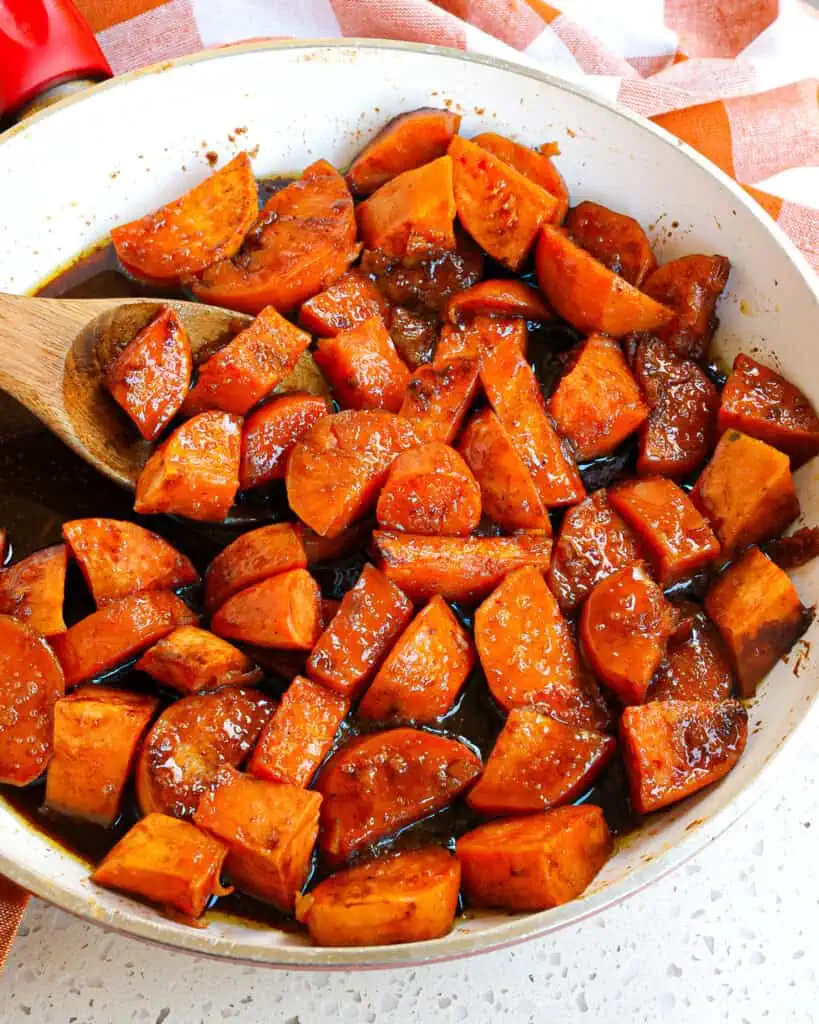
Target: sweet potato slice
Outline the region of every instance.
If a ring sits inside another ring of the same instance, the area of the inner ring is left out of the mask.
[[[107,390],[135,424],[143,437],[151,442],[157,438],[181,408],[190,384],[193,364],[189,339],[183,325],[171,307],[164,307],[152,321],[136,335],[105,370],[104,383]]]
[[[537,289],[521,281],[513,279],[484,280],[471,288],[454,295],[447,304],[446,317],[453,323],[458,323],[479,315],[490,315],[506,317],[521,317],[529,321],[547,321],[554,318]]]
[[[390,308],[385,298],[371,279],[357,267],[348,271],[326,290],[314,296],[302,304],[299,313],[299,324],[303,329],[321,337],[332,337],[342,331],[350,330],[372,317],[380,317],[388,322]]]
[[[733,686],[733,676],[727,654],[715,626],[701,612],[694,619],[685,638],[670,640],[665,659],[656,673],[647,695],[648,701],[663,700],[726,700],[730,697]]]
[[[534,244],[540,226],[554,217],[559,204],[555,197],[523,174],[479,145],[455,135],[449,146],[449,154],[452,160],[455,204],[460,222],[479,245],[491,256],[515,272],[519,269]]]
[[[214,690],[226,685],[251,686],[260,680],[262,672],[246,654],[212,633],[194,626],[184,626],[175,630],[147,651],[136,664],[136,670],[145,672],[158,682],[184,695],[207,690]]]
[[[381,317],[373,317],[359,325],[332,337],[320,339],[314,354],[315,360],[331,384],[335,397],[342,406],[356,410],[379,409],[395,412],[400,408],[410,376],[409,370],[399,357],[389,333]]]
[[[11,617],[0,615],[0,782],[22,787],[37,779],[45,769],[52,755],[54,706],[65,690],[64,676],[59,662],[46,642],[28,626]]]
[[[294,392],[275,397],[255,410],[245,419],[242,440],[242,450],[240,472],[240,489],[244,490],[260,486],[285,477],[287,464],[292,449],[312,425],[331,412],[327,401],[324,397],[301,392]]]
[[[307,556],[299,526],[291,523],[279,523],[262,527],[242,534],[218,554],[209,565],[205,577],[205,606],[207,611],[212,613],[228,599],[242,590],[269,577],[294,570],[307,568]]]
[[[786,453],[796,468],[819,453],[819,417],[802,391],[779,374],[750,357],[740,353],[735,359],[721,396],[718,423],[720,433],[734,429],[765,442]]]
[[[157,534],[131,522],[104,518],[87,518],[63,523],[62,534],[80,568],[97,606],[140,592],[173,589],[199,583],[199,575],[191,562]]]
[[[789,457],[761,441],[732,430],[723,434],[710,461],[703,470],[691,494],[691,500],[710,522],[726,556],[744,547],[778,535],[798,516],[800,508],[791,474]]]
[[[744,698],[753,697],[758,684],[806,630],[814,617],[814,610],[804,608],[788,575],[756,548],[752,547],[739,561],[729,567],[712,585],[705,599],[706,611],[717,627],[726,646],[738,683],[739,695]]]
[[[578,460],[583,461],[609,454],[644,423],[649,413],[637,383],[632,375],[619,344],[613,339],[594,333],[580,347],[569,370],[559,382],[550,399],[549,409],[559,432],[573,444]]]
[[[98,885],[121,890],[159,905],[170,907],[190,917],[199,917],[214,894],[220,892],[219,877],[228,849],[224,843],[208,835],[189,823],[159,814],[150,814],[135,824],[107,855],[90,877]]]
[[[597,806],[587,805],[557,808],[548,812],[484,824],[460,837],[456,843],[456,853],[461,865],[463,890],[470,904],[514,911],[537,911],[551,908],[577,898],[595,877],[611,854],[613,843],[601,809]]]
[[[257,186],[248,154],[242,151],[226,165],[182,196],[151,214],[111,230],[111,237],[119,259],[128,272],[139,278],[170,285],[184,275],[196,273],[215,262],[232,257],[239,249],[258,212]]]
[[[241,453],[241,419],[225,412],[209,411],[195,416],[177,428],[151,456],[143,469],[137,482],[134,509],[139,514],[169,513],[204,521],[222,521],[228,515],[239,487],[239,469]]]
[[[346,858],[360,849],[449,804],[466,788],[481,771],[481,761],[472,750],[456,740],[410,728],[400,728],[360,737],[345,744],[329,761],[319,776],[317,788],[324,797],[321,812],[320,848],[333,862]]]
[[[316,642],[321,632],[321,595],[318,585],[306,569],[294,569],[265,579],[237,593],[220,606],[211,621],[211,628],[218,635],[250,644],[284,650],[310,650]]]
[[[638,288],[657,265],[649,240],[639,223],[632,218],[590,201],[585,201],[570,210],[565,222],[565,228],[574,241],[610,270]]]
[[[482,815],[491,816],[511,815],[541,811],[569,802],[582,795],[610,760],[616,745],[614,737],[564,724],[534,706],[511,711],[486,763],[481,777],[467,795],[467,803]]]
[[[551,144],[545,144],[538,149],[528,147],[494,133],[483,133],[474,137],[471,141],[494,155],[551,194],[557,201],[549,222],[556,224],[562,223],[568,210],[569,196],[565,181],[550,158]]]
[[[726,285],[730,271],[730,261],[723,256],[689,255],[667,263],[655,270],[645,281],[643,286],[645,293],[674,312],[674,318],[660,326],[659,335],[678,356],[700,361],[707,357],[711,339],[718,323],[715,313],[715,306]],[[653,329],[645,326],[637,329]]]
[[[583,673],[572,634],[539,570],[532,567],[525,567],[510,573],[475,612],[475,642],[490,691],[503,710],[534,704],[562,722],[583,728],[602,729],[608,725],[608,712],[592,682]]]
[[[267,201],[248,236],[246,244],[234,259],[224,259],[206,269],[192,285],[192,291],[203,301],[256,315],[268,304],[285,314],[331,285],[345,272],[358,255],[360,248],[356,243],[357,232],[352,198],[344,180],[332,166],[322,159],[305,169],[301,177],[276,193]]]
[[[600,332],[618,338],[633,331],[653,331],[670,322],[674,316],[673,310],[631,285],[573,242],[564,231],[544,224],[536,249],[536,270],[538,283],[551,306],[574,327],[587,334]]]
[[[438,343],[435,350],[434,363],[438,365],[458,359],[481,360],[485,350],[490,350],[496,345],[501,344],[506,348],[511,348],[526,355],[528,338],[526,321],[519,317],[502,317],[479,315],[459,324],[446,323],[442,326]]]
[[[134,764],[140,740],[159,706],[158,699],[147,694],[130,692],[97,685],[82,686],[56,703],[54,711],[53,755],[48,768],[45,803],[50,810],[110,828],[119,815],[123,794]]]
[[[369,564],[364,568],[357,582],[343,597],[339,611],[321,635],[307,663],[307,672],[310,677],[346,697],[353,699],[373,676],[396,639],[407,625],[412,615],[412,605],[404,593],[382,573]]]
[[[436,365],[419,367],[410,378],[399,413],[401,417],[410,420],[415,433],[422,440],[452,443],[458,432],[462,421],[477,392],[478,382],[478,365],[476,360],[466,359],[457,359],[449,361],[436,361]]]
[[[663,700],[625,709],[620,722],[620,742],[628,779],[632,804],[638,813],[646,814],[680,800],[725,776],[735,765],[744,749],[747,737],[747,710],[736,700],[712,701]]]
[[[137,800],[142,813],[161,812],[177,817],[192,817],[203,794],[212,788],[221,769],[227,766],[238,767],[252,750],[261,731],[275,707],[275,702],[259,692],[233,687],[227,687],[211,693],[197,694],[182,698],[165,709],[150,730],[140,750],[135,778]]]
[[[63,616],[67,556],[65,544],[58,544],[36,552],[17,563],[0,570],[0,614],[9,615],[27,624],[36,632],[48,637],[64,632],[66,628]]]
[[[460,868],[458,860],[439,847],[388,855],[341,871],[324,880],[307,895],[296,897],[296,918],[306,926],[314,944],[325,946],[385,945],[429,940],[441,937],[451,931],[458,902]]]
[[[580,619],[580,640],[584,656],[598,679],[616,694],[623,704],[638,704],[643,701],[653,676],[664,656],[668,637],[673,629],[673,612],[659,587],[639,567],[627,567],[598,582],[583,607]]]
[[[650,477],[642,479],[630,480],[611,488],[608,499],[616,511],[635,532],[653,563],[658,581],[664,587],[691,575],[714,561],[720,552],[720,544],[707,523],[686,494],[677,484],[663,477]]]

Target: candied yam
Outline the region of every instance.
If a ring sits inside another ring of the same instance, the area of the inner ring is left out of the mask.
[[[702,472],[691,494],[691,500],[709,521],[721,544],[725,557],[745,547],[778,535],[798,516],[800,508],[793,481],[788,457],[765,443],[731,429],[722,435],[713,456]]]
[[[549,222],[556,224],[562,223],[567,213],[569,200],[568,189],[561,175],[550,158],[552,148],[552,144],[545,144],[538,148],[530,148],[494,133],[482,133],[470,140],[492,154],[550,193],[557,201]]]
[[[590,201],[584,201],[569,211],[565,224],[566,230],[576,244],[580,246],[611,271],[638,288],[657,265],[649,240],[640,224],[632,218]]]
[[[369,946],[424,941],[441,937],[451,931],[458,902],[460,879],[459,861],[442,848],[434,847],[420,850],[399,852],[343,870],[325,879],[308,894],[296,898],[296,917],[306,927],[313,943],[322,946]]]
[[[64,695],[65,683],[61,666],[48,644],[28,626],[11,617],[0,615],[0,783],[22,787],[36,780],[44,771],[52,755],[54,705]]]
[[[238,490],[242,424],[240,418],[229,413],[210,411],[195,416],[178,427],[150,457],[137,480],[134,510],[140,514],[175,514],[202,521],[223,521],[229,513]]]
[[[331,384],[336,399],[344,407],[359,410],[382,409],[396,413],[401,405],[410,377],[409,370],[399,357],[389,333],[381,317],[373,317],[360,325],[319,341],[314,354],[315,360]]]
[[[11,616],[25,623],[38,633],[48,637],[64,632],[66,628],[63,616],[67,554],[65,544],[58,544],[38,551],[18,562],[0,570],[0,614]]]
[[[390,336],[401,359],[413,370],[432,361],[438,338],[438,314],[424,311],[413,311],[397,306],[392,309],[389,324]]]
[[[657,670],[647,695],[648,701],[663,700],[727,700],[731,695],[733,684],[733,676],[727,654],[715,626],[701,613],[696,615],[686,635],[680,639],[672,638],[669,643],[665,659]]]
[[[240,473],[240,489],[245,490],[285,478],[287,463],[293,447],[303,436],[311,426],[330,412],[327,400],[323,397],[302,392],[294,392],[275,397],[252,412],[244,421]]]
[[[252,686],[260,680],[261,672],[246,654],[212,633],[194,626],[183,626],[173,631],[148,650],[135,665],[136,670],[145,672],[158,682],[182,694],[189,694],[207,690],[214,690],[224,686]]]
[[[463,890],[471,905],[501,908],[510,911],[539,911],[557,906],[579,897],[601,869],[612,852],[613,843],[601,808],[587,804],[580,806],[562,807],[546,812],[484,824],[460,837],[456,843],[456,854],[461,864]]]
[[[239,249],[258,212],[257,186],[248,154],[242,151],[226,165],[180,197],[151,214],[111,230],[111,236],[118,258],[129,273],[140,278],[169,285],[177,282],[184,275],[196,273],[218,261],[232,257]]]
[[[200,917],[213,895],[220,892],[219,877],[228,849],[225,844],[201,831],[192,824],[153,812],[136,823],[114,847],[92,873],[91,878],[98,885],[121,890],[159,905],[170,907],[190,917]]]
[[[145,731],[159,706],[159,700],[147,694],[130,692],[97,685],[86,685],[58,701],[54,709],[53,755],[48,768],[45,797],[46,808],[64,815],[110,828],[119,815],[124,791],[134,765],[139,744]]]
[[[747,737],[747,710],[738,700],[663,700],[625,709],[620,722],[620,741],[633,806],[638,813],[646,814],[680,800],[725,776],[735,765],[744,749]]]
[[[505,347],[513,347],[525,355],[527,350],[528,337],[526,321],[521,318],[479,315],[459,324],[446,323],[442,326],[439,339],[435,350],[434,363],[438,365],[458,359],[480,360],[487,349],[491,350],[495,344],[501,344]]]
[[[359,269],[351,269],[344,274],[327,289],[302,304],[299,313],[299,325],[305,330],[322,337],[331,337],[342,331],[349,330],[371,318],[379,316],[388,321],[389,305],[372,280]]]
[[[611,271],[570,239],[564,231],[544,224],[536,250],[536,270],[538,283],[550,305],[575,328],[587,334],[600,333],[620,337],[634,331],[653,331],[672,320],[674,312]]]
[[[511,279],[483,280],[472,287],[453,296],[446,305],[446,316],[453,324],[481,315],[491,315],[505,317],[520,317],[530,321],[548,321],[554,317],[537,289],[519,280]]]
[[[333,861],[346,858],[360,849],[449,804],[468,787],[481,770],[481,761],[471,749],[456,740],[411,728],[399,728],[357,738],[347,743],[334,754],[319,776],[316,789],[323,795],[319,848]]]
[[[412,616],[412,606],[405,594],[381,572],[367,563],[355,585],[344,595],[339,610],[320,637],[307,663],[307,675],[342,695],[353,699],[373,676],[389,650]]]
[[[399,413],[401,417],[410,421],[419,439],[451,444],[458,432],[463,419],[477,392],[479,375],[477,361],[469,359],[456,359],[449,361],[436,361],[435,365],[422,366],[415,371],[409,381]]]
[[[722,256],[688,255],[665,264],[657,269],[645,280],[643,288],[646,294],[674,312],[673,319],[660,325],[659,335],[676,355],[698,361],[707,357],[712,336],[718,323],[715,313],[715,306],[726,285],[730,271],[730,261]],[[646,326],[634,329],[653,329]]]
[[[299,526],[291,523],[277,523],[255,529],[241,535],[220,551],[209,565],[205,577],[205,609],[211,613],[236,593],[267,578],[296,569],[304,569],[307,565],[307,557]]]
[[[211,621],[211,629],[220,636],[263,647],[287,650],[310,650],[316,642],[321,632],[321,595],[318,585],[306,569],[294,569],[265,579],[236,593],[220,606]]]

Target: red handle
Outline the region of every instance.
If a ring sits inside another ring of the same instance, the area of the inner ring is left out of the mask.
[[[12,113],[49,88],[59,83],[76,78],[100,79],[110,77],[112,72],[93,34],[71,0],[0,0],[0,117]]]

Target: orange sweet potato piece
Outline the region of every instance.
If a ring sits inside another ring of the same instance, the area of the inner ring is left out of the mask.
[[[86,518],[63,523],[62,534],[79,566],[98,607],[115,600],[140,592],[173,589],[199,583],[199,575],[191,562],[157,534],[131,522],[104,518]]]
[[[209,565],[205,577],[205,607],[210,614],[236,593],[267,578],[296,569],[304,569],[307,565],[307,557],[300,528],[293,523],[278,523],[255,529],[241,535],[218,554]]]
[[[348,410],[319,420],[293,448],[287,467],[286,480],[289,506],[302,521],[322,536],[335,537],[372,508],[392,462],[399,453],[417,445],[418,439],[411,422],[386,411],[363,411]]]
[[[206,269],[192,285],[193,292],[204,302],[223,306],[256,315],[269,304],[285,314],[335,282],[358,256],[361,247],[356,244],[357,232],[352,198],[344,180],[332,166],[322,159],[305,169],[301,177],[273,195],[261,210],[242,250],[234,259],[224,259]]]
[[[242,151],[226,165],[179,198],[145,217],[113,229],[111,235],[117,255],[127,271],[137,277],[165,284],[174,284],[182,276],[198,272],[217,261],[230,258],[238,251],[258,212],[257,187],[248,155]]]
[[[370,278],[359,269],[355,268],[348,271],[326,290],[312,297],[301,306],[298,319],[301,327],[312,334],[324,337],[332,337],[341,331],[349,330],[372,317],[380,317],[388,321],[389,306],[385,298]]]
[[[765,442],[786,453],[796,468],[819,453],[819,417],[802,391],[779,374],[748,356],[740,354],[734,359],[733,368],[722,392],[718,418],[719,433],[734,429]]]
[[[133,595],[108,603],[51,640],[52,646],[63,668],[67,688],[95,677],[123,663],[153,644],[179,626],[196,624],[198,617],[179,597],[169,591],[154,591]]]
[[[674,312],[617,275],[572,241],[564,231],[544,224],[536,250],[536,272],[539,285],[551,306],[574,327],[587,334],[597,332],[619,337],[634,331],[653,331],[672,320]]]
[[[439,846],[420,850],[399,852],[343,870],[324,880],[309,893],[296,899],[296,916],[307,928],[313,943],[322,946],[381,945],[422,941],[439,938],[451,931],[457,906],[460,882],[459,861]]]
[[[136,335],[105,370],[104,383],[107,390],[133,421],[144,438],[151,441],[157,438],[181,408],[190,384],[193,364],[189,339],[183,325],[171,307],[164,307],[148,325]]]
[[[496,907],[511,911],[537,911],[551,908],[577,898],[595,877],[611,854],[613,843],[601,809],[595,805],[585,804],[484,824],[460,837],[456,843],[456,853],[461,865],[463,890],[471,905]]]
[[[45,769],[52,755],[54,706],[65,690],[64,678],[59,662],[46,642],[28,626],[11,617],[0,615],[0,732],[0,783],[23,786],[37,779]]]
[[[526,354],[528,339],[527,322],[519,317],[507,317],[478,315],[460,324],[444,323],[436,348],[434,361],[437,365],[457,359],[467,359],[480,360],[486,351],[491,351],[498,345]]]
[[[197,826],[226,844],[228,848],[225,870],[238,888],[271,903],[283,912],[293,912],[296,898],[307,880],[319,826],[320,795],[296,786],[257,779],[226,766],[220,771],[215,785],[201,797],[193,819]]]
[[[540,225],[554,218],[558,205],[556,198],[513,167],[474,142],[455,136],[448,147],[452,161],[455,203],[460,222],[479,245],[491,256],[514,271],[518,271],[535,242]]]
[[[327,401],[324,397],[301,392],[294,392],[275,397],[255,410],[245,419],[242,440],[242,451],[240,471],[240,489],[245,490],[285,478],[287,462],[294,446],[314,423],[330,413]]]
[[[362,848],[447,805],[466,789],[481,770],[481,761],[471,749],[456,740],[410,728],[400,728],[360,737],[345,744],[329,761],[319,776],[317,788],[324,798],[321,811],[320,849],[333,861],[344,859]]]
[[[54,711],[54,752],[48,768],[45,801],[47,807],[64,815],[89,821],[109,828],[118,817],[124,791],[134,764],[140,740],[159,706],[158,699],[149,695],[95,685],[82,686],[56,703]]]
[[[318,585],[306,569],[294,569],[265,579],[235,594],[222,604],[212,618],[211,627],[220,636],[259,646],[287,650],[310,650],[321,633],[321,595]]]
[[[616,745],[614,737],[564,724],[536,707],[512,709],[479,779],[467,796],[467,803],[482,815],[492,816],[511,815],[540,811],[569,802],[582,795],[610,760]]]
[[[184,697],[167,707],[153,725],[140,749],[135,779],[137,800],[142,813],[162,812],[177,817],[192,817],[203,794],[213,786],[220,771],[226,766],[237,767],[247,758],[276,703],[260,692],[227,686],[217,691]]]
[[[733,684],[733,676],[727,654],[716,628],[702,613],[696,615],[687,634],[683,638],[670,640],[665,659],[655,675],[647,695],[648,701],[663,700],[727,700],[731,695]]]
[[[447,713],[452,707],[475,662],[475,652],[469,635],[442,598],[435,596],[402,633],[358,706],[360,716],[373,720],[405,720],[423,724],[433,722]]]
[[[593,333],[580,347],[569,370],[559,382],[550,399],[549,409],[559,432],[573,444],[578,460],[584,461],[608,454],[645,422],[649,413],[637,383],[631,373],[619,344],[614,339]]]
[[[401,417],[411,421],[413,428],[420,439],[451,444],[459,430],[462,421],[477,392],[478,382],[478,360],[464,359],[436,361],[435,365],[427,365],[417,368],[409,381],[399,413]]]
[[[106,887],[118,889],[162,906],[168,906],[190,917],[199,917],[214,894],[220,892],[219,877],[227,852],[227,846],[189,823],[159,814],[150,814],[135,824],[107,855],[91,875],[92,882]]]
[[[492,154],[550,193],[558,201],[549,219],[551,223],[558,224],[562,223],[567,213],[569,200],[568,190],[562,176],[553,164],[548,151],[552,147],[548,144],[536,149],[525,146],[499,135],[492,133],[483,133],[470,140]]]
[[[551,538],[542,531],[534,531],[509,537],[430,537],[387,531],[374,531],[373,544],[379,569],[414,601],[419,603],[437,594],[450,601],[474,603],[490,592],[511,571],[527,565],[544,572],[548,568],[551,552]]]
[[[736,677],[740,696],[746,699],[753,696],[759,683],[805,631],[813,619],[813,610],[805,609],[788,575],[757,548],[752,547],[740,560],[729,567],[711,586],[705,600],[706,611],[717,627],[724,642]]]
[[[353,699],[373,676],[389,650],[412,616],[412,606],[405,594],[382,573],[369,564],[364,567],[357,582],[343,597],[339,611],[321,635],[307,663],[307,673],[313,679],[326,685],[339,694]]]
[[[614,692],[624,704],[637,704],[643,701],[653,676],[664,656],[667,639],[673,628],[673,614],[659,587],[639,567],[626,567],[597,583],[582,609],[580,620],[580,639],[584,656],[598,679]]]
[[[592,683],[583,673],[573,636],[539,570],[533,567],[524,567],[511,572],[475,612],[475,642],[490,691],[503,710],[534,704],[555,718],[570,725],[593,729],[606,728],[609,713]]]
[[[744,749],[747,737],[747,711],[740,702],[733,700],[663,700],[625,709],[620,722],[620,741],[633,806],[638,813],[646,814],[680,800],[723,777],[734,767]]]
[[[379,409],[395,412],[400,408],[410,377],[409,370],[399,357],[389,333],[381,317],[373,317],[359,325],[338,333],[334,337],[319,339],[314,355],[317,363],[331,384],[335,397],[342,406],[358,410]]]
[[[58,544],[36,552],[17,563],[0,570],[0,614],[9,615],[25,623],[38,633],[47,637],[64,632],[66,628],[63,616],[67,556],[65,544]]]
[[[610,270],[638,288],[657,265],[649,240],[639,223],[632,218],[590,201],[584,201],[569,211],[564,226],[574,241]]]
[[[664,588],[690,575],[714,561],[720,552],[720,545],[707,523],[686,494],[677,484],[663,477],[649,477],[624,482],[611,489],[608,495],[612,506],[635,532],[653,564],[659,581]]]
[[[346,180],[353,194],[360,196],[368,195],[403,172],[418,168],[445,155],[450,142],[460,126],[461,116],[449,110],[432,108],[420,108],[402,114],[389,121],[364,148],[353,161],[346,175]]]
[[[222,521],[228,515],[239,487],[239,468],[241,453],[241,419],[226,412],[210,411],[195,416],[178,427],[151,456],[143,469],[137,482],[134,509],[139,514],[169,513],[205,521]]]
[[[795,491],[788,457],[765,443],[732,430],[723,434],[710,461],[703,470],[691,494],[691,500],[710,522],[722,545],[723,554],[727,556],[742,548],[777,535],[799,515],[799,501]]]
[[[659,336],[666,341],[673,352],[681,357],[701,361],[707,356],[711,339],[718,323],[714,312],[717,301],[725,287],[730,271],[730,261],[722,256],[689,255],[667,263],[655,270],[644,282],[645,293],[674,312],[673,319],[661,325]]]
[[[446,316],[454,324],[479,315],[493,315],[505,317],[521,317],[529,321],[547,321],[554,318],[537,289],[521,281],[513,279],[484,280],[465,291],[457,293],[447,303]]]
[[[194,626],[183,626],[175,630],[147,651],[135,665],[135,669],[146,673],[159,682],[183,694],[216,689],[226,685],[251,686],[260,680],[262,673],[246,654],[212,633]]]

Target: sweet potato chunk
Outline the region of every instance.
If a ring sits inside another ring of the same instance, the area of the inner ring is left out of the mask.
[[[395,412],[400,408],[410,377],[410,372],[400,358],[381,317],[373,317],[356,327],[340,332],[333,337],[320,339],[315,351],[315,360],[331,384],[335,397],[342,406],[356,410],[379,409]]]
[[[733,368],[722,392],[718,418],[719,433],[734,429],[765,442],[786,453],[796,468],[819,453],[819,417],[802,391],[779,374],[748,356],[740,354],[734,359]]]
[[[663,700],[625,709],[620,722],[620,739],[633,807],[639,814],[646,814],[678,801],[723,777],[734,767],[744,749],[747,737],[747,710],[736,700],[712,701]]]
[[[231,767],[220,769],[215,785],[201,797],[193,819],[196,825],[228,846],[225,868],[233,883],[242,890],[271,903],[284,912],[293,912],[297,896],[306,882],[319,826],[320,795],[296,786],[267,781],[242,774]]]
[[[658,581],[664,588],[690,575],[714,561],[721,551],[719,543],[708,525],[684,491],[670,480],[660,477],[649,477],[644,479],[630,480],[618,485],[610,490],[609,497],[612,506],[635,532],[654,565]]]
[[[189,339],[183,325],[171,307],[164,307],[150,324],[138,333],[105,370],[104,381],[106,389],[132,420],[144,438],[151,441],[157,438],[181,408],[190,384],[193,364]]]
[[[574,241],[610,270],[638,288],[646,278],[657,266],[648,238],[639,223],[632,218],[590,201],[584,201],[570,211],[565,222],[565,228]]]
[[[205,575],[205,606],[207,611],[212,613],[229,598],[246,588],[267,578],[296,569],[304,569],[308,564],[300,527],[291,523],[279,523],[262,527],[243,534],[220,551],[210,564]]]
[[[369,564],[364,568],[357,582],[344,596],[339,610],[316,644],[307,664],[307,673],[313,679],[326,685],[339,694],[353,699],[373,676],[396,639],[410,621],[413,606],[403,592],[382,573]]]
[[[727,654],[715,626],[701,613],[694,617],[689,630],[682,639],[670,639],[665,659],[656,672],[647,695],[648,701],[663,700],[726,700],[731,696],[733,677]]]
[[[382,186],[357,208],[357,218],[360,235],[366,248],[380,251],[388,256],[406,260],[411,264],[433,253],[455,249],[454,220],[456,211],[453,190],[453,160],[448,156],[443,156],[416,169],[404,171]]]
[[[461,423],[476,394],[478,385],[478,365],[476,360],[465,359],[436,361],[435,365],[422,366],[416,370],[409,381],[399,413],[401,417],[410,420],[419,439],[452,443],[460,428]]]
[[[134,509],[139,514],[169,513],[204,521],[222,521],[228,515],[239,486],[239,468],[241,453],[241,419],[229,413],[210,411],[195,416],[177,428],[151,456],[143,469],[137,482]]]
[[[711,459],[702,472],[691,494],[691,500],[710,522],[722,546],[723,555],[727,556],[742,548],[777,535],[799,515],[799,501],[795,491],[788,457],[765,443],[732,430],[723,434]]]
[[[211,627],[220,636],[259,646],[285,650],[310,650],[316,642],[321,632],[321,595],[318,585],[306,569],[295,569],[265,579],[235,594],[222,604],[212,618]]]
[[[479,315],[459,324],[445,323],[442,328],[438,343],[436,347],[434,361],[436,365],[457,359],[481,360],[486,351],[492,351],[497,346],[526,355],[528,339],[527,322],[519,317],[507,317]]]
[[[58,544],[38,551],[17,563],[0,570],[0,614],[9,615],[27,624],[36,632],[48,637],[64,632],[66,628],[63,616],[63,608],[67,559],[65,544]]]
[[[446,316],[453,323],[458,323],[480,315],[493,315],[505,317],[521,317],[529,321],[547,321],[554,318],[537,289],[521,281],[513,279],[484,280],[467,290],[454,295],[447,304]]]
[[[319,776],[317,788],[324,797],[321,812],[320,848],[333,861],[344,859],[362,848],[447,805],[459,795],[481,771],[481,761],[472,750],[456,740],[410,728],[400,728],[360,737],[345,744],[329,761]]]
[[[332,166],[322,159],[305,169],[301,177],[276,193],[266,202],[248,236],[247,243],[235,259],[224,259],[205,270],[192,285],[193,292],[204,302],[223,306],[256,315],[268,304],[285,314],[332,284],[345,272],[358,255],[357,234],[352,198],[344,180]]]
[[[578,897],[598,873],[610,855],[613,843],[601,808],[587,804],[580,806],[562,807],[547,812],[485,824],[461,836],[456,842],[456,853],[461,865],[463,891],[472,905],[496,907],[511,911],[539,911],[560,905]]]
[[[455,135],[449,146],[449,153],[452,160],[455,203],[460,223],[488,254],[515,272],[519,270],[535,241],[541,224],[551,221],[559,204],[554,196],[480,145]]]
[[[191,824],[160,814],[150,814],[135,824],[107,855],[91,876],[92,881],[105,887],[118,889],[162,906],[168,906],[190,917],[199,917],[214,894],[219,891],[219,877],[228,849],[225,844],[201,831]]]
[[[132,595],[109,603],[52,639],[52,646],[63,668],[67,688],[95,677],[127,661],[180,626],[196,624],[199,617],[175,594],[165,591],[157,591]]]
[[[557,201],[549,222],[556,224],[562,223],[567,213],[569,200],[568,190],[562,176],[553,164],[548,151],[551,147],[547,144],[537,149],[525,146],[493,133],[483,133],[474,137],[471,141],[494,155],[551,194]]]
[[[545,810],[572,801],[583,794],[613,755],[616,743],[613,737],[563,724],[536,707],[512,709],[479,779],[467,796],[467,803],[481,814],[489,816],[511,815]]]
[[[597,583],[582,609],[580,620],[580,639],[584,656],[598,679],[616,694],[623,704],[638,704],[643,701],[653,676],[664,656],[667,639],[673,628],[673,614],[659,587],[639,567],[627,567]]]
[[[111,826],[119,815],[123,794],[134,764],[139,743],[159,705],[158,699],[147,694],[130,692],[97,685],[82,686],[56,703],[54,711],[53,755],[48,768],[45,803],[50,810],[107,827]]]
[[[533,567],[525,567],[510,573],[475,612],[475,642],[490,691],[504,711],[534,703],[563,723],[600,730],[609,723],[606,708],[590,680],[583,674],[572,634],[539,570]]]
[[[620,277],[578,246],[560,229],[544,224],[536,250],[536,269],[538,282],[550,305],[575,328],[587,334],[600,332],[617,338],[634,331],[653,331],[672,320],[674,312]]]
[[[227,687],[211,693],[197,694],[182,698],[165,709],[150,730],[139,753],[136,775],[136,794],[141,813],[161,812],[177,817],[192,817],[203,794],[214,786],[220,770],[227,766],[238,767],[253,748],[257,738],[275,707],[275,702],[259,692],[233,687]]]
[[[329,413],[328,403],[324,397],[301,392],[294,392],[275,397],[258,408],[245,419],[242,440],[242,450],[240,470],[240,489],[244,490],[260,486],[285,477],[287,464],[292,449],[312,425]]]
[[[706,358],[712,337],[718,323],[714,312],[717,301],[725,287],[730,271],[730,261],[722,256],[689,255],[667,263],[655,270],[644,282],[645,293],[674,312],[673,319],[660,325],[659,335],[678,356],[700,361]],[[636,329],[653,329],[648,326]]]
[[[388,855],[341,871],[324,880],[307,895],[296,897],[296,918],[306,926],[314,945],[329,946],[381,945],[431,940],[447,934],[452,928],[457,907],[460,882],[459,861],[440,847]]]
[[[52,755],[54,706],[65,690],[63,673],[59,662],[46,642],[28,626],[11,617],[0,615],[0,783],[23,786],[37,779],[45,769]]]
[[[580,347],[570,369],[562,378],[551,396],[549,408],[559,432],[573,444],[578,460],[583,461],[611,453],[623,440],[639,428],[647,419],[649,410],[642,398],[639,388],[629,369],[619,344],[610,338],[593,333]]]
[[[302,305],[299,312],[299,324],[303,329],[321,337],[332,337],[342,331],[347,331],[373,317],[380,317],[388,322],[389,304],[371,279],[359,269],[355,268],[348,271],[326,290],[314,296]]]
[[[145,672],[157,681],[183,694],[216,689],[226,685],[251,686],[260,680],[261,672],[251,659],[241,651],[214,634],[194,626],[184,626],[175,630],[147,651],[136,664],[136,670]]]
[[[230,258],[238,251],[258,212],[257,187],[248,155],[242,151],[226,165],[179,198],[145,217],[113,229],[111,235],[118,257],[127,271],[136,277],[171,285],[182,276],[198,272],[217,261]]]
[[[753,697],[758,684],[807,629],[813,618],[813,611],[804,608],[794,587],[786,573],[753,546],[739,561],[729,567],[712,585],[705,599],[706,611],[717,627],[726,646],[738,683],[739,695],[744,698]]]

